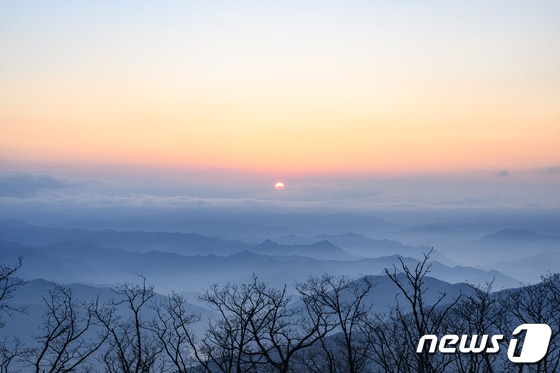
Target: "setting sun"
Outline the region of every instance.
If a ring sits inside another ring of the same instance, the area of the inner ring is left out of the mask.
[[[280,190],[284,188],[285,186],[283,182],[277,182],[275,185],[275,189],[278,190]]]

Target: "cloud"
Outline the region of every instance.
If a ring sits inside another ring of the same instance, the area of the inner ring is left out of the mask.
[[[27,198],[36,197],[43,192],[52,192],[74,186],[76,186],[76,183],[63,179],[54,177],[50,175],[44,174],[40,175],[16,173],[18,174],[0,174],[0,197]]]
[[[557,167],[552,167],[548,168],[545,172],[545,174],[552,175],[560,175],[560,166],[555,166]]]
[[[495,176],[500,177],[506,177],[510,176],[509,170],[508,172],[506,169],[505,169],[495,174]]]
[[[55,208],[84,209],[95,208],[120,210],[139,209],[231,208],[236,209],[271,209],[282,211],[292,209],[349,210],[364,210],[381,208],[478,207],[524,206],[528,203],[560,206],[555,185],[543,184],[542,188],[534,188],[542,183],[544,169],[540,170],[540,178],[534,174],[523,178],[523,173],[516,173],[517,183],[491,183],[489,178],[508,177],[509,171],[505,169],[499,172],[495,170],[473,175],[436,176],[392,178],[362,176],[295,178],[285,180],[286,188],[280,192],[274,190],[272,182],[269,178],[229,180],[212,182],[195,180],[188,182],[155,177],[146,182],[143,178],[107,177],[100,179],[86,178],[82,175],[39,174],[8,172],[0,173],[0,211],[45,208],[51,211]],[[548,173],[560,173],[560,167],[550,169]]]

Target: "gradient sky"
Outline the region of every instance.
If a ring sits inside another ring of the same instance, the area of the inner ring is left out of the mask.
[[[72,168],[86,174],[88,170],[206,170],[255,173],[284,178],[313,174],[328,177],[359,174],[406,177],[415,175],[464,173],[485,170],[491,175],[507,169],[506,173],[557,170],[560,160],[560,1],[497,1],[475,0],[461,2],[439,1],[284,1],[280,2],[172,1],[12,1],[0,2],[0,168],[7,173],[28,170],[43,172]]]

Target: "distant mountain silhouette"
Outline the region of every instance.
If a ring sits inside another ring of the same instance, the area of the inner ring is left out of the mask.
[[[560,271],[560,264],[556,259],[555,253],[560,253],[560,237],[540,234],[524,228],[518,228],[514,229],[508,228],[499,230],[495,232],[467,242],[464,250],[474,257],[486,258],[486,266],[499,270],[502,273],[527,281],[535,281],[548,270],[555,272]],[[542,267],[529,265],[529,260],[525,266],[523,262],[534,256],[540,258],[539,261],[548,265]],[[513,270],[517,268],[520,270]]]
[[[441,224],[427,224],[425,225],[419,225],[402,229],[401,232],[418,233],[433,233],[442,234],[454,232],[454,231],[451,227]]]
[[[247,279],[252,272],[274,285],[279,286],[286,284],[293,286],[296,281],[304,281],[309,275],[326,273],[351,275],[382,274],[384,268],[399,264],[397,255],[386,257],[351,260],[330,259],[321,254],[314,258],[309,255],[331,249],[333,257],[345,252],[328,242],[321,242],[316,245],[286,246],[266,240],[260,248],[238,252],[229,256],[203,255],[194,255],[188,256],[172,253],[157,251],[142,253],[116,248],[107,248],[92,244],[69,242],[39,247],[30,247],[7,241],[0,241],[0,262],[13,263],[19,255],[24,257],[24,264],[20,271],[21,276],[28,278],[42,277],[65,283],[80,281],[98,284],[110,284],[134,280],[135,272],[143,273],[164,288],[182,291],[196,291],[215,282],[222,282]],[[518,282],[496,272],[490,272],[468,267],[449,267],[437,262],[433,262],[431,275],[445,281],[483,283],[495,278],[500,287],[515,286]],[[402,257],[406,264],[413,266],[419,261],[410,257]]]
[[[259,244],[226,239],[219,237],[209,237],[194,233],[129,231],[101,230],[91,230],[31,225],[24,222],[11,220],[0,223],[0,239],[15,242],[28,246],[46,246],[73,242],[75,247],[91,245],[102,247],[109,247],[141,252],[157,251],[180,254],[185,256],[202,255],[228,256],[238,252],[250,250],[260,254],[276,256],[296,255],[314,257],[320,259],[336,259],[347,260],[356,257],[376,257],[397,254],[420,257],[422,253],[429,251],[428,247],[421,246],[415,247],[404,245],[396,241],[384,239],[373,239],[351,233],[340,235],[290,236],[282,236],[277,243],[269,239]]]
[[[556,242],[560,243],[560,237],[550,236],[546,235],[542,235],[523,228],[517,229],[503,229],[492,234],[487,235],[481,238],[480,241],[491,242],[523,241],[538,242]]]
[[[334,245],[329,240],[324,240],[307,245],[285,245],[274,242],[270,240],[266,240],[251,250],[254,252],[262,255],[277,256],[291,256],[293,255],[310,257],[328,260],[346,260],[353,259],[352,255],[340,248]]]
[[[187,255],[207,255],[211,254],[218,255],[228,255],[249,248],[252,244],[236,241],[227,240],[217,237],[209,237],[193,233],[146,232],[142,231],[87,230],[81,229],[72,229],[55,227],[35,226],[11,221],[0,223],[0,239],[17,242],[27,245],[40,246],[65,242],[72,242],[127,249],[146,252],[153,250],[172,252]]]
[[[456,283],[467,282],[474,285],[483,285],[489,281],[494,281],[496,289],[519,286],[519,281],[494,270],[488,271],[471,267],[459,266],[448,266],[436,260],[429,261],[430,269],[430,276],[452,283]],[[363,259],[359,261],[371,268],[371,273],[383,273],[385,268],[393,268],[394,265],[398,269],[400,265],[399,258],[410,268],[414,268],[419,263],[419,259],[395,255],[384,257]]]
[[[560,250],[557,251],[548,251],[537,253],[534,255],[526,256],[518,259],[516,258],[506,258],[501,262],[495,263],[499,268],[503,268],[502,272],[517,278],[526,278],[528,273],[536,273],[544,276],[547,273],[560,273]],[[532,276],[532,280],[527,280],[523,281],[532,283],[538,280],[538,276]]]
[[[416,247],[404,245],[397,241],[385,239],[374,239],[350,232],[350,233],[335,235],[329,235],[325,234],[306,237],[302,236],[290,235],[279,237],[276,241],[283,244],[293,245],[300,244],[308,244],[320,241],[328,241],[337,246],[342,248],[350,254],[363,257],[375,257],[388,255],[392,255],[397,253],[405,255],[418,255],[429,250],[427,246],[420,246]]]

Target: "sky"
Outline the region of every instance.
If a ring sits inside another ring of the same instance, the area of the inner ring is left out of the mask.
[[[83,196],[97,189],[120,195],[169,195],[208,198],[279,198],[279,193],[298,201],[318,200],[432,201],[463,200],[560,206],[560,6],[558,1],[355,1],[203,1],[24,1],[0,2],[0,197],[29,198],[55,190]],[[272,186],[281,179],[287,188],[277,193]],[[13,189],[24,180],[25,188]]]

